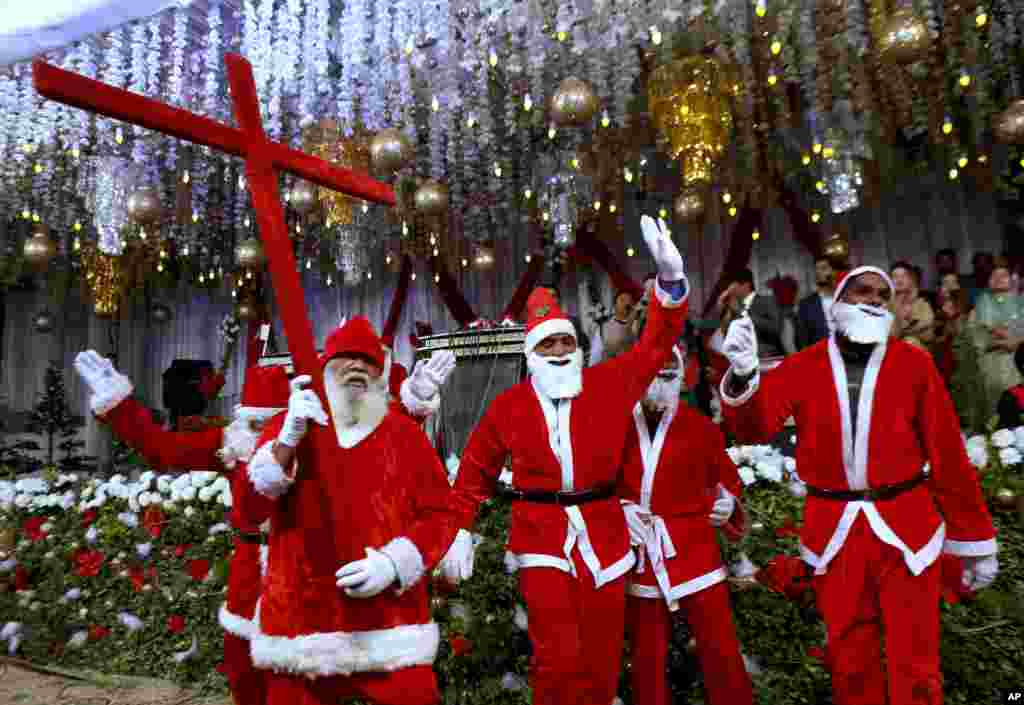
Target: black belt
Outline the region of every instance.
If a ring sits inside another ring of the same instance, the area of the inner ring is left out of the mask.
[[[245,543],[263,545],[267,544],[267,537],[260,532],[246,532],[238,531],[234,534],[241,542]]]
[[[890,500],[916,487],[926,480],[927,476],[924,472],[911,479],[900,483],[862,490],[828,490],[806,485],[807,494],[820,498],[839,501],[883,501]]]
[[[520,490],[509,487],[500,488],[499,495],[505,497],[520,501],[549,504],[555,504],[561,506],[574,506],[615,496],[615,486],[611,484],[597,486],[589,489],[576,491],[561,491],[557,492],[538,490]]]

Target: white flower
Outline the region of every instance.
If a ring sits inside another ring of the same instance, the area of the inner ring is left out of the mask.
[[[210,486],[214,492],[220,492],[230,488],[230,484],[227,479],[223,476],[218,476]]]
[[[754,471],[751,467],[743,466],[737,469],[740,478],[744,485],[750,485],[756,482],[756,476]]]
[[[181,500],[188,502],[194,500],[196,497],[196,488],[192,487],[188,487],[182,491],[180,496]]]
[[[67,646],[71,649],[78,649],[85,645],[88,639],[88,631],[82,630],[74,633],[69,640]]]
[[[186,518],[190,518],[194,516],[196,512],[194,508],[190,506],[187,506],[184,511],[184,515]]]
[[[968,439],[966,443],[966,447],[968,451],[972,448],[986,448],[986,438],[981,435],[975,435]]]
[[[208,535],[214,535],[225,532],[230,530],[228,524],[221,522],[210,527],[208,531]]]
[[[1014,430],[1015,444],[1020,451],[1024,452],[1024,426],[1020,426]]]
[[[97,541],[98,536],[98,532],[97,528],[93,526],[89,528],[85,535],[85,539],[88,543],[93,544]]]
[[[216,479],[217,473],[209,471],[197,471],[190,473],[190,483],[192,487],[197,488],[203,487],[209,484]]]
[[[792,481],[788,485],[788,491],[795,497],[801,498],[806,496],[807,492],[805,483],[797,479]]]
[[[177,507],[177,503],[172,499],[168,499],[162,502],[162,508],[167,511],[175,511]]]
[[[62,496],[60,503],[61,508],[63,511],[67,511],[74,507],[75,503],[75,496],[73,492],[69,492]]]
[[[161,475],[157,480],[157,488],[160,493],[164,494],[168,494],[171,492],[172,482],[172,477],[165,475]]]
[[[4,574],[9,572],[13,570],[17,565],[17,560],[13,558],[10,558],[0,562],[0,574]]]
[[[1015,444],[1015,439],[1014,433],[1008,429],[999,429],[992,436],[992,442],[998,449],[1007,448]]]
[[[17,653],[21,643],[23,636],[22,634],[18,634],[11,638],[8,644],[8,655],[12,656]]]
[[[32,494],[43,494],[47,492],[49,488],[48,483],[44,480],[40,478],[26,478],[17,481],[15,484],[15,489],[20,492]]]
[[[148,490],[156,476],[153,471],[147,470],[141,474],[137,482],[138,485],[144,490]]]
[[[82,591],[78,588],[73,588],[65,592],[64,599],[68,601],[74,601],[79,599],[82,595]]]
[[[7,622],[0,631],[0,641],[6,641],[22,631],[22,623],[15,622]]]
[[[16,508],[22,509],[26,509],[32,504],[33,500],[32,496],[27,494],[18,494],[14,500],[14,504]]]
[[[44,559],[48,560],[52,560],[55,556],[55,552],[51,550],[44,554]]]
[[[133,632],[143,628],[144,625],[141,619],[136,616],[126,612],[123,612],[118,615],[118,621],[128,629],[128,630]]]
[[[747,555],[741,552],[738,560],[729,566],[730,573],[735,577],[748,577],[752,575],[756,572],[756,568],[749,559]]]
[[[87,617],[89,612],[88,608],[83,607],[79,611],[79,617],[83,619]]]
[[[1024,457],[1016,447],[1003,447],[999,452],[1000,459],[1005,466],[1012,466],[1024,461]]]
[[[783,465],[786,472],[791,475],[796,472],[797,464],[795,458],[789,457],[788,456],[784,458]]]
[[[144,492],[138,496],[137,500],[139,507],[144,508],[150,506],[150,497],[148,493]]]
[[[758,462],[755,467],[757,475],[772,482],[780,482],[782,479],[782,464],[776,460],[765,459]]]
[[[732,461],[736,465],[740,465],[742,462],[743,453],[741,449],[735,446],[729,447],[726,451]]]
[[[176,652],[173,656],[174,661],[178,663],[182,663],[193,658],[198,651],[198,646],[197,639],[193,634],[191,646],[188,650],[180,652]]]
[[[215,493],[215,489],[214,491],[211,485],[200,488],[197,494],[198,498],[201,502],[209,502],[213,497]]]
[[[42,606],[40,602],[33,602],[27,607],[31,611],[38,611],[41,607]]]
[[[117,517],[124,525],[130,528],[134,528],[139,525],[139,521],[137,515],[131,512],[121,512]]]
[[[47,521],[43,523],[40,527],[42,531],[49,533],[53,531],[54,527],[52,522]]]
[[[95,489],[91,486],[87,486],[82,490],[81,495],[82,499],[87,499],[93,496]]]
[[[226,490],[219,495],[218,494],[218,499],[223,506],[227,508],[231,508],[233,504],[233,499],[230,490]]]
[[[975,467],[980,469],[986,467],[988,463],[988,451],[983,447],[971,447],[969,446],[967,450],[967,454],[971,462]]]
[[[517,603],[514,610],[513,621],[516,627],[522,631],[528,631],[528,614],[525,608],[521,605]]]
[[[147,558],[151,553],[153,544],[149,543],[136,544],[136,551],[138,556],[143,559]]]
[[[121,485],[126,481],[126,477],[120,474],[116,474],[108,480],[108,484],[113,485]]]

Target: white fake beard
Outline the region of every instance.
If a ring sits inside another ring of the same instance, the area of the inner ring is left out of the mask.
[[[247,463],[255,452],[260,432],[252,430],[248,419],[236,418],[223,431],[222,447],[218,451],[218,455],[226,469],[233,469],[237,462]]]
[[[663,412],[673,410],[678,406],[682,387],[682,374],[673,374],[671,378],[665,377],[659,374],[648,388],[642,403],[645,408]]]
[[[559,357],[546,357],[534,352],[527,354],[527,364],[529,372],[542,393],[551,399],[573,398],[579,395],[582,389],[582,350],[578,348],[575,352]],[[551,363],[567,360],[569,364],[561,365]]]
[[[380,424],[388,412],[389,396],[386,380],[381,377],[374,380],[360,372],[351,372],[340,380],[330,374],[325,381],[325,389],[339,443],[342,448],[352,448],[372,433]],[[347,386],[347,382],[353,379],[361,379],[367,383],[366,391]]]
[[[852,342],[860,344],[879,344],[888,338],[894,318],[891,312],[884,309],[863,304],[854,305],[842,302],[835,302],[831,308],[831,313],[835,320],[837,331]]]

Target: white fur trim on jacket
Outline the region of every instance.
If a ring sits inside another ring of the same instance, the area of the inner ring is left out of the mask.
[[[418,582],[425,573],[425,566],[422,555],[419,550],[411,540],[405,537],[397,537],[378,550],[390,558],[397,569],[399,585],[398,594],[403,593]]]
[[[252,620],[244,618],[229,611],[226,603],[221,606],[219,613],[219,622],[222,628],[229,633],[247,640],[251,640],[257,633],[257,628]]]
[[[433,664],[440,642],[439,628],[436,623],[405,625],[373,631],[319,633],[290,637],[268,635],[259,631],[258,609],[255,621],[257,631],[251,639],[251,657],[256,668],[272,670],[279,673],[301,674],[309,678],[313,678],[371,672],[390,672],[414,666]]]
[[[236,406],[235,411],[235,419],[258,420],[268,420],[280,413],[287,411],[287,407],[276,408]]]
[[[945,540],[943,548],[944,553],[965,557],[977,557],[995,555],[998,550],[996,538],[978,541],[960,541],[949,539]]]
[[[288,491],[294,481],[286,476],[284,470],[274,457],[272,451],[274,442],[267,442],[257,450],[247,468],[248,476],[255,490],[269,499],[277,499]]]
[[[721,399],[723,403],[729,406],[736,407],[743,405],[753,397],[759,387],[760,381],[760,371],[755,371],[749,380],[745,391],[738,396],[734,397],[729,395],[727,390],[734,374],[732,367],[729,367],[721,382],[719,390]]]
[[[402,383],[400,387],[400,399],[402,404],[410,414],[418,418],[423,418],[428,417],[436,413],[440,406],[440,393],[435,393],[429,400],[424,400],[419,397],[412,391],[411,378],[407,378]]]
[[[527,334],[524,341],[524,353],[528,355],[542,341],[549,336],[559,334],[567,334],[578,340],[578,335],[572,322],[567,318],[553,318],[542,322],[530,330]]]
[[[660,282],[660,276],[655,278],[655,283],[654,290],[659,302],[663,308],[677,308],[682,305],[688,300],[690,289],[688,278],[684,275],[682,278],[684,292],[680,299],[676,300],[671,297],[671,295],[662,288]]]
[[[261,576],[264,577],[267,575],[268,571],[269,545],[264,544],[260,546],[260,560]]]
[[[128,377],[116,372],[111,377],[105,378],[102,388],[96,389],[90,398],[90,407],[95,416],[104,416],[133,394],[134,388]]]

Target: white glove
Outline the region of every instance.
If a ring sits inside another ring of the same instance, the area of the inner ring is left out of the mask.
[[[341,567],[336,574],[338,588],[344,590],[349,597],[360,598],[367,598],[372,597],[380,593],[395,581],[397,577],[397,568],[391,559],[385,554],[371,548],[366,547],[367,558],[349,563]]]
[[[962,582],[964,587],[974,591],[988,587],[995,579],[999,570],[999,564],[996,554],[986,556],[962,558],[963,566]]]
[[[467,580],[472,576],[473,572],[475,548],[472,534],[465,530],[459,530],[458,534],[444,557],[439,564],[441,575],[450,584],[456,585],[462,581]]]
[[[428,400],[433,398],[455,368],[456,362],[454,353],[448,350],[441,350],[433,353],[428,361],[422,361],[417,362],[410,377],[410,388],[414,395],[422,400]]]
[[[296,378],[290,382],[291,391],[287,415],[282,428],[278,436],[278,442],[289,447],[297,447],[307,430],[308,420],[311,419],[322,425],[327,425],[328,419],[319,398],[313,390],[302,389],[312,381],[310,376],[304,375]]]
[[[724,525],[732,515],[735,509],[735,499],[729,494],[720,491],[719,498],[714,502],[711,514],[709,516],[710,524],[714,527],[720,527]]]
[[[91,392],[90,405],[93,413],[102,416],[110,411],[133,393],[133,385],[127,377],[117,372],[110,361],[93,350],[86,350],[78,354],[74,361],[75,370]]]
[[[684,260],[678,249],[671,239],[667,226],[661,218],[656,223],[650,216],[644,215],[641,219],[641,227],[644,239],[651,254],[656,263],[659,277],[666,281],[677,281],[685,278],[685,271]]]
[[[651,513],[640,505],[632,502],[623,501],[622,505],[630,535],[631,546],[644,545],[651,530]]]
[[[729,326],[723,345],[723,353],[728,359],[735,373],[741,377],[745,377],[753,373],[758,367],[758,345],[753,322],[749,316],[745,315],[733,321]]]

